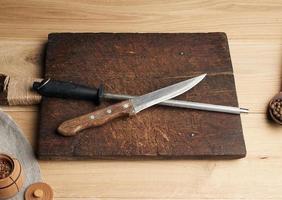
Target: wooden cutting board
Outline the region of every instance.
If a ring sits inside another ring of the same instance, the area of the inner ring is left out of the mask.
[[[74,82],[94,87],[103,82],[106,92],[134,95],[141,95],[152,91],[204,73],[208,74],[205,80],[189,91],[176,98],[184,100],[233,106],[238,106],[232,66],[226,34],[221,33],[71,33],[53,33],[49,35],[46,56],[45,77]],[[240,116],[236,115],[160,106],[155,106],[145,110],[134,117],[129,118],[117,119],[101,127],[89,129],[74,137],[64,137],[57,134],[56,129],[60,123],[66,120],[109,105],[115,102],[103,102],[98,108],[91,102],[50,98],[43,98],[41,105],[37,155],[42,159],[88,159],[97,158],[120,159],[152,158],[156,159],[165,158],[211,158],[240,158],[246,155]]]

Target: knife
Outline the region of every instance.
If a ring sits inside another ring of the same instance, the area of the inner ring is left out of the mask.
[[[97,88],[88,87],[86,86],[77,84],[72,82],[62,81],[50,79],[45,79],[43,80],[35,81],[33,84],[33,89],[43,96],[52,97],[71,99],[76,99],[92,101],[98,105],[103,99],[107,99],[124,100],[135,98],[136,96],[127,95],[121,94],[116,94],[108,93],[104,92],[103,86],[101,85]],[[201,103],[188,101],[178,100],[165,100],[167,101],[160,102],[159,105],[170,106],[174,107],[195,109],[208,111],[228,113],[233,114],[248,113],[248,109],[236,107],[211,104]]]
[[[92,127],[102,126],[104,124],[116,118],[124,116],[130,116],[134,115],[143,110],[154,105],[164,101],[175,97],[189,90],[199,83],[199,82],[203,80],[206,74],[201,75],[166,87],[149,93],[144,95],[140,96],[127,100],[121,102],[107,107],[72,119],[66,121],[61,124],[57,129],[60,134],[66,136],[72,136],[85,129]]]

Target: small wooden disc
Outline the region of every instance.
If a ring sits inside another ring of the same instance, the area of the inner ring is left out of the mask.
[[[53,191],[52,189],[48,184],[44,183],[37,183],[30,185],[27,189],[25,193],[25,200],[53,200]]]

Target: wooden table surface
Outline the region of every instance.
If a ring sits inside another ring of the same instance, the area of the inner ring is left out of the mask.
[[[247,150],[247,157],[239,160],[227,160],[221,161],[207,160],[149,161],[74,161],[62,162],[40,161],[44,181],[50,184],[55,192],[55,199],[205,199],[282,199],[282,127],[269,122],[266,117],[266,106],[271,97],[281,89],[282,59],[282,4],[281,0],[273,1],[248,1],[244,0],[236,1],[221,0],[213,1],[200,0],[180,1],[132,1],[128,0],[116,1],[92,1],[84,0],[71,2],[66,0],[43,0],[39,1],[31,0],[22,1],[10,0],[0,0],[0,71],[11,75],[40,77],[42,73],[42,48],[47,39],[47,34],[51,32],[211,32],[215,31],[226,32],[228,37],[235,74],[236,84],[240,106],[249,108],[251,112],[247,115],[242,115],[242,121]],[[37,131],[38,106],[18,107],[5,107],[0,108],[11,115],[24,132],[27,138],[34,144]]]

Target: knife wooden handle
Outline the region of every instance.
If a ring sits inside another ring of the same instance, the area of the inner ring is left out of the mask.
[[[77,117],[73,119],[68,120],[62,123],[57,129],[60,134],[64,136],[73,136],[77,134],[79,132],[87,128],[100,126],[116,118],[124,116],[129,116],[135,114],[134,109],[131,100],[126,100],[108,107]]]

